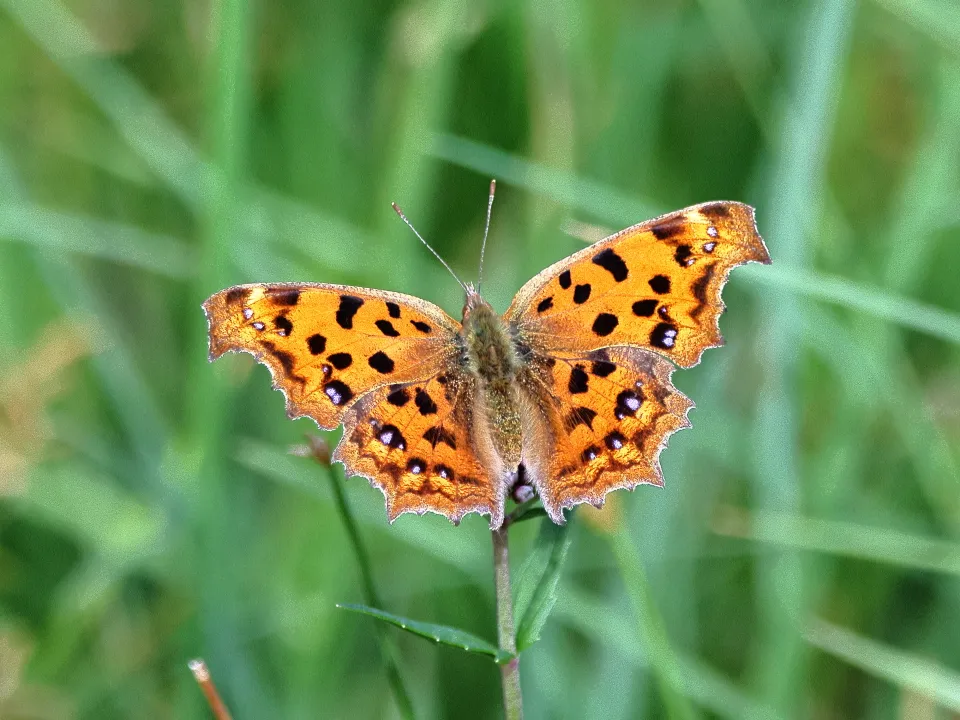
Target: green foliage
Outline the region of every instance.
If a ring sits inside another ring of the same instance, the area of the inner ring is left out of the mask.
[[[515,613],[519,619],[517,626],[517,651],[521,652],[537,642],[556,602],[561,571],[572,540],[568,525],[558,526],[545,517],[540,524],[540,531],[520,574],[519,580],[515,583],[516,595]]]
[[[578,520],[570,536],[540,520],[511,527],[521,646],[539,636],[520,660],[527,717],[894,717],[956,712],[960,646],[960,393],[960,40],[960,14],[951,0],[809,0],[797,3],[739,0],[625,4],[616,0],[529,2],[230,0],[184,3],[0,0],[0,516],[0,718],[208,718],[186,661],[203,656],[236,719],[410,716],[397,701],[400,674],[417,717],[497,717],[501,707],[497,667],[468,653],[441,652],[402,633],[349,621],[333,604],[354,600],[490,638],[494,624],[489,531],[483,518],[404,517],[389,526],[379,492],[286,452],[315,429],[308,420],[288,421],[266,371],[240,355],[207,364],[202,299],[238,282],[308,280],[377,287],[419,295],[458,316],[461,291],[389,209],[394,199],[465,280],[475,279],[489,178],[498,178],[484,292],[502,310],[525,279],[583,245],[563,231],[587,225],[613,230],[692,203],[727,198],[753,204],[775,264],[737,269],[725,291],[724,346],[673,379],[698,407],[661,457],[666,486],[615,494],[617,533]]]

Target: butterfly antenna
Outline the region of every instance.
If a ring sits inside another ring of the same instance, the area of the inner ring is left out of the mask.
[[[492,209],[496,186],[496,180],[492,179],[490,185],[486,221],[485,230],[481,250],[480,265],[478,277],[477,289],[478,293],[482,284],[485,249],[490,226]]]
[[[394,210],[403,221],[413,232],[416,236],[430,251],[451,274],[468,295],[470,291],[468,288],[444,260],[427,242],[414,227],[404,214],[398,205],[395,202],[391,204]]]

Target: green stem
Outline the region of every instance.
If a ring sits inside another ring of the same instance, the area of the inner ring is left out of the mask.
[[[505,522],[500,529],[492,531],[497,613],[498,641],[500,649],[515,656],[509,661],[500,666],[502,683],[505,715],[506,720],[522,720],[523,715],[519,671],[519,659],[516,655],[516,637],[509,564],[508,535],[509,522]]]
[[[365,603],[370,606],[382,609],[383,605],[373,579],[372,568],[366,547],[362,540],[356,521],[348,505],[344,488],[332,470],[327,467],[336,505],[343,522],[359,568]],[[396,646],[386,633],[380,632],[380,645],[384,663],[390,685],[401,716],[407,720],[413,720],[415,716],[411,699],[401,676],[396,656]]]

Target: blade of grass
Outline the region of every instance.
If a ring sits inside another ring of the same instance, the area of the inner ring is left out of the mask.
[[[375,618],[393,625],[413,634],[459,650],[491,657],[498,665],[510,661],[513,656],[500,650],[493,644],[461,629],[442,625],[418,621],[396,615],[378,609],[355,604],[337,604],[338,608]]]
[[[955,3],[938,0],[873,0],[876,4],[884,8],[896,17],[928,35],[950,53],[957,55],[960,51],[960,7]]]
[[[848,49],[856,3],[851,0],[819,0],[811,6],[804,21],[791,88],[784,111],[780,138],[773,160],[767,239],[777,266],[802,269],[810,264],[810,235],[820,215],[827,155],[841,78]],[[793,389],[797,378],[800,337],[800,306],[792,299],[777,295],[768,302],[766,325],[760,336],[759,351],[764,370],[753,434],[756,444],[756,464],[753,480],[758,506],[796,513],[800,505],[800,486],[798,409]],[[807,577],[801,557],[791,548],[781,552],[757,557],[759,625],[749,672],[764,699],[786,715],[806,689],[808,654],[797,630],[815,578]]]
[[[64,5],[54,0],[0,0],[4,7],[72,80],[93,98],[127,142],[183,201],[193,208],[200,208],[202,167],[184,134],[176,127],[126,70],[100,57],[101,51],[93,36]]]
[[[0,239],[15,239],[49,252],[60,253],[74,253],[111,261],[179,279],[192,276],[196,271],[196,257],[192,247],[177,239],[166,235],[148,232],[134,226],[59,212],[28,202],[8,202],[0,203]]]
[[[238,554],[237,529],[231,523],[237,498],[231,491],[226,465],[229,443],[226,426],[228,393],[223,372],[216,372],[203,361],[206,354],[206,327],[198,305],[187,335],[186,349],[195,359],[186,378],[190,389],[183,430],[184,465],[193,470],[192,483],[199,489],[194,521],[199,542],[195,566],[201,628],[205,647],[203,652],[221,672],[219,679],[236,708],[252,716],[268,716],[277,703],[270,699],[248,648],[239,643],[240,589],[236,584],[243,575],[234,569],[243,559]],[[192,294],[197,304],[208,294],[229,284],[229,261],[234,244],[243,242],[237,209],[247,162],[246,154],[251,88],[251,35],[254,26],[253,7],[247,0],[222,0],[211,8],[210,49],[205,76],[206,124],[205,131],[212,161],[207,169],[201,168],[188,144],[178,142],[176,166],[164,165],[157,169],[201,213],[200,268]],[[155,109],[155,104],[139,91],[138,85],[114,67],[105,66],[97,68],[96,83],[122,83],[122,97],[132,97],[145,107]],[[173,141],[177,131],[167,126],[163,137],[147,136],[146,143],[133,140],[132,145],[144,154]],[[119,130],[130,127],[130,118],[123,115],[114,119]],[[101,101],[116,116],[113,106],[121,97],[107,97]],[[83,77],[90,92],[96,92],[100,86]]]
[[[659,210],[653,202],[635,198],[615,190],[606,184],[581,178],[574,174],[553,169],[471,140],[448,134],[436,134],[428,150],[434,157],[481,173],[545,196],[560,204],[583,211],[612,223],[628,224],[659,215]]]
[[[618,565],[619,570],[634,608],[643,646],[649,659],[649,667],[656,679],[669,718],[673,720],[695,718],[697,714],[687,700],[683,690],[684,679],[668,636],[664,622],[656,606],[650,589],[641,557],[625,529],[622,525],[617,531],[606,535]]]
[[[904,296],[841,278],[794,268],[786,268],[775,265],[767,267],[749,266],[741,269],[741,273],[756,283],[755,290],[764,292],[764,297],[769,297],[771,289],[785,295],[800,294],[881,319],[894,324],[960,345],[960,313],[923,303]]]
[[[808,551],[838,555],[915,569],[960,576],[960,544],[918,536],[886,528],[802,516],[783,512],[759,510],[750,512],[729,506],[720,508],[713,530],[720,534],[746,538],[759,542],[793,547]]]
[[[954,712],[960,712],[960,674],[940,664],[912,653],[895,648],[820,619],[814,619],[807,628],[805,637],[811,645],[860,669],[869,674],[905,689],[910,689],[926,696]]]

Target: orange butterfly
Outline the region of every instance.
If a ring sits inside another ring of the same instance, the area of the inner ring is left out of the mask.
[[[406,512],[437,512],[457,523],[468,512],[487,514],[494,529],[502,525],[506,495],[519,482],[534,486],[552,520],[563,523],[563,509],[585,502],[600,505],[610,490],[663,483],[658,457],[670,434],[689,425],[686,414],[694,404],[671,384],[672,366],[693,367],[705,349],[723,344],[717,321],[724,308],[719,294],[732,267],[748,262],[771,262],[749,206],[734,202],[712,202],[687,208],[623,230],[552,265],[524,285],[505,314],[498,315],[472,285],[464,285],[466,300],[460,324],[430,302],[399,293],[327,284],[248,284],[220,291],[203,303],[209,324],[211,361],[230,351],[249,352],[270,368],[275,386],[285,393],[289,417],[310,416],[324,430],[344,424],[344,434],[333,456],[352,475],[365,476],[384,493],[390,521]]]

